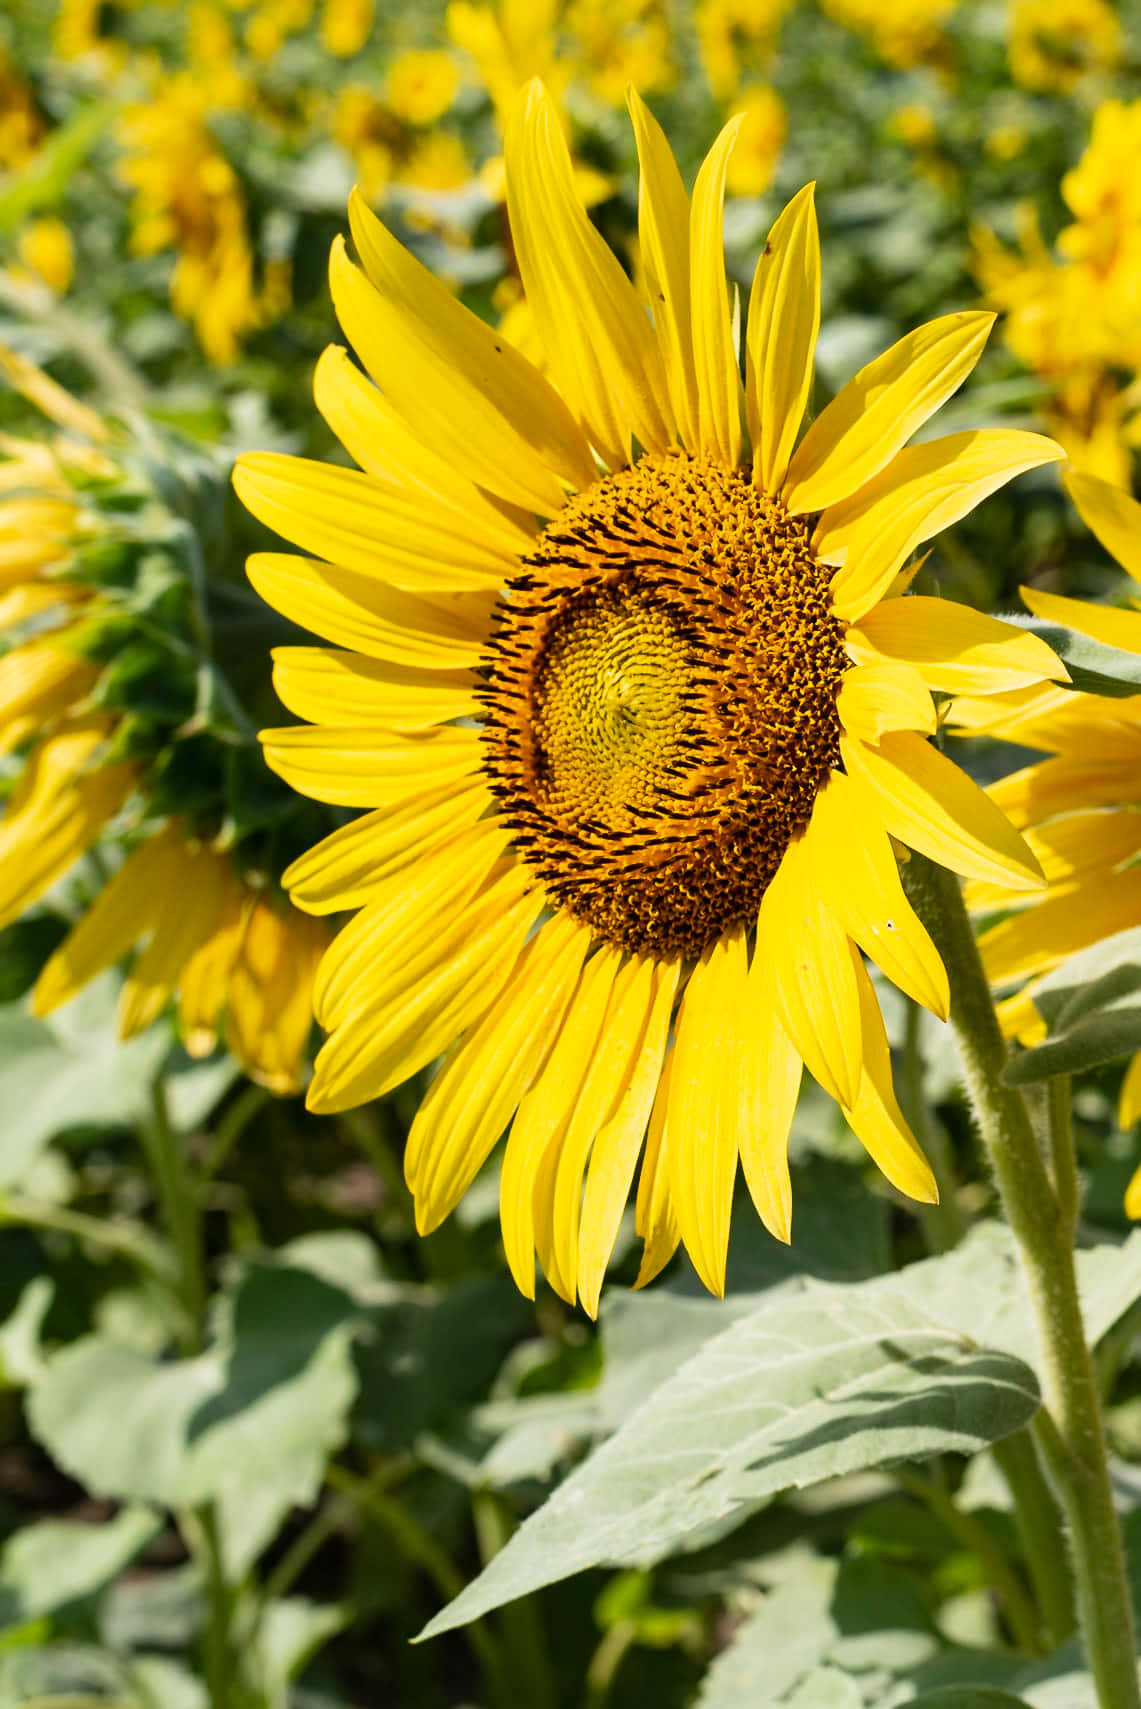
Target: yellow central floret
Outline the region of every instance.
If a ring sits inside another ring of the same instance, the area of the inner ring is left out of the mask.
[[[521,854],[540,874],[549,895],[606,940],[631,951],[698,956],[728,928],[751,920],[791,838],[806,826],[818,790],[840,759],[836,694],[848,660],[827,589],[832,572],[811,553],[808,524],[756,489],[741,471],[675,452],[645,457],[637,466],[605,479],[569,505],[543,534],[499,604],[486,670],[488,770]]]

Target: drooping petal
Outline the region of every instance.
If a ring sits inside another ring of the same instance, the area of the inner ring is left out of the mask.
[[[177,885],[154,915],[152,932],[123,985],[118,1008],[118,1034],[121,1040],[129,1039],[153,1023],[166,1007],[192,954],[220,923],[229,879],[229,857],[207,848],[182,848],[176,865]],[[171,906],[171,894],[178,896],[177,906]]]
[[[306,1047],[312,1028],[311,990],[315,969],[328,941],[324,924],[279,907],[265,894],[256,899],[246,919],[238,955],[227,984],[225,1030],[227,1046],[249,1076],[279,1096],[300,1091]]]
[[[482,751],[476,730],[446,726],[428,731],[396,732],[377,727],[289,726],[259,733],[267,765],[300,793],[333,805],[368,807],[399,803],[425,787],[441,787],[469,776],[480,767]]]
[[[1022,586],[1019,591],[1029,610],[1045,620],[1065,625],[1108,645],[1141,654],[1141,611],[1114,608]]]
[[[982,934],[978,945],[988,977],[995,983],[1044,971],[1085,946],[1136,924],[1141,915],[1141,868],[1133,867],[1119,873],[1104,874],[1096,885],[1045,897],[1036,907],[1012,916]]]
[[[418,496],[387,491],[374,478],[359,471],[276,453],[246,453],[235,466],[232,482],[242,503],[261,521],[301,548],[364,577],[374,577],[401,590],[419,594],[496,588],[511,575],[516,560],[502,550],[481,543],[459,514],[427,507]]]
[[[929,688],[952,693],[990,693],[1015,690],[1047,680],[1069,681],[1069,672],[1041,637],[954,601],[910,594],[907,598],[887,599],[864,614],[857,628],[849,629],[846,639],[848,654],[860,663],[881,659],[914,665]]]
[[[330,282],[334,305],[347,337],[376,383],[416,436],[482,488],[539,515],[553,515],[563,504],[562,482],[576,489],[590,484],[595,474],[587,446],[568,409],[549,382],[494,329],[474,315],[396,241],[355,191],[348,204],[352,234],[365,273],[352,266],[338,238],[330,258]]]
[[[672,1258],[680,1243],[680,1232],[671,1196],[666,1129],[675,1056],[674,1049],[669,1049],[666,1054],[657,1094],[651,1112],[641,1166],[635,1210],[635,1230],[645,1244],[635,1287],[640,1289],[652,1281]]]
[[[741,1051],[747,960],[744,933],[739,929],[724,936],[704,954],[691,975],[681,1002],[676,1031],[668,1106],[670,1196],[686,1250],[705,1286],[718,1297],[723,1296],[734,1183],[738,1154],[738,1103],[734,1065]]]
[[[970,512],[984,498],[1018,474],[1064,456],[1061,447],[1038,435],[1012,430],[983,430],[952,435],[902,450],[881,471],[848,498],[832,505],[821,514],[813,540],[818,556],[829,562],[846,555],[832,582],[833,605],[838,617],[855,622],[882,597],[907,557],[919,545]]]
[[[1065,756],[1048,759],[1005,777],[988,788],[990,798],[1010,822],[1019,827],[1035,824],[1057,813],[1095,807],[1116,807],[1133,797],[1141,754],[1141,731],[1132,752]]]
[[[919,672],[909,665],[878,661],[866,664],[855,664],[844,673],[837,699],[837,710],[843,727],[852,735],[874,743],[886,732],[903,729],[934,735],[936,728],[936,714],[930,692]]]
[[[582,1305],[591,1317],[596,1317],[602,1282],[628,1198],[638,1157],[660,1081],[668,1040],[670,1016],[680,970],[677,961],[652,964],[649,1004],[636,1055],[621,1102],[612,1117],[599,1131],[591,1152],[580,1217],[577,1286]]]
[[[255,899],[251,891],[232,876],[212,931],[193,953],[184,966],[178,984],[178,1024],[183,1046],[193,1059],[210,1055],[217,1046],[219,1022],[230,995],[231,980],[244,940],[249,916]],[[311,1025],[310,979],[303,996]]]
[[[814,201],[815,184],[808,184],[789,203],[771,229],[756,268],[750,297],[746,338],[746,398],[748,426],[753,445],[753,480],[763,492],[777,494],[783,485],[812,384],[814,355],[820,320],[820,245]]]
[[[938,1203],[939,1193],[933,1170],[901,1113],[894,1094],[887,1036],[873,986],[858,956],[852,956],[859,995],[864,1052],[864,1070],[859,1096],[854,1105],[844,1108],[845,1118],[885,1177],[902,1193],[922,1203]]]
[[[639,244],[657,337],[679,435],[686,448],[696,449],[699,433],[698,397],[691,318],[690,266],[688,240],[690,205],[681,175],[663,131],[635,89],[631,88],[626,98],[634,128],[639,160]]]
[[[698,172],[690,213],[690,269],[693,344],[698,393],[700,450],[734,468],[740,460],[742,399],[738,355],[734,334],[724,256],[723,214],[726,167],[742,121],[739,115],[726,124]]]
[[[534,1265],[536,1238],[535,1187],[545,1156],[562,1142],[598,1041],[605,1010],[621,959],[621,953],[605,946],[586,963],[561,1027],[542,1072],[520,1104],[507,1140],[500,1180],[500,1216],[504,1248],[515,1282],[526,1296],[534,1298]]]
[[[482,1020],[456,1044],[430,1087],[413,1121],[405,1152],[405,1173],[416,1202],[417,1227],[423,1234],[442,1223],[469,1186],[545,1062],[574,993],[590,939],[590,931],[563,914],[554,918],[526,945],[499,999]]]
[[[793,515],[819,511],[850,495],[880,472],[912,435],[962,383],[978,359],[996,317],[991,312],[967,311],[944,316],[917,328],[859,371],[811,425],[793,459],[782,496]]]
[[[840,1104],[851,1105],[858,1095],[862,1066],[860,1018],[848,937],[817,894],[808,850],[803,837],[790,843],[761,903],[755,951],[771,984],[780,1024],[813,1076]]]
[[[1141,581],[1141,505],[1126,492],[1090,475],[1071,470],[1062,479],[1083,520],[1107,550],[1135,580]]]
[[[872,791],[878,801],[881,818],[888,832],[910,847],[965,876],[1003,881],[1014,889],[1038,889],[1044,883],[1036,860],[1008,819],[978,785],[923,738],[907,731],[884,736],[878,748],[850,738],[840,739],[844,768]]]
[[[246,564],[249,581],[264,600],[283,615],[325,639],[369,656],[420,669],[464,669],[479,663],[484,653],[494,594],[418,597],[338,567],[288,554],[253,554]]]
[[[944,965],[931,939],[906,897],[876,799],[854,778],[835,771],[817,799],[805,839],[817,888],[828,908],[846,932],[902,991],[946,1021],[949,1013],[949,985]]]
[[[802,1079],[802,1062],[779,1020],[763,961],[754,954],[746,986],[742,1019],[743,1047],[737,1064],[738,1086],[737,1133],[742,1169],[752,1201],[765,1226],[778,1239],[787,1243],[791,1236],[792,1194],[788,1163],[788,1140]]]
[[[675,432],[664,368],[650,321],[615,255],[589,220],[576,187],[570,158],[557,115],[541,86],[534,80],[525,91],[506,138],[507,196],[515,253],[529,308],[559,390],[587,436],[613,470],[629,462],[632,434],[646,450],[664,450],[673,442]]]
[[[1024,830],[1024,839],[1037,859],[1053,894],[1060,889],[1099,881],[1103,874],[1141,854],[1141,812],[1103,810],[1070,812],[1042,826]],[[965,886],[964,895],[969,909],[980,909],[1035,904],[1037,897],[1022,892],[1012,895],[1005,884],[987,884],[976,880]]]
[[[417,729],[475,715],[480,707],[475,695],[476,679],[468,672],[419,671],[409,667],[361,657],[353,652],[301,646],[272,648],[274,687],[279,699],[294,715],[315,723],[381,725],[394,729]]]

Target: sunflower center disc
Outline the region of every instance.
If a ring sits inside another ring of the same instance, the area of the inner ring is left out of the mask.
[[[541,536],[500,601],[486,665],[488,774],[522,858],[537,871],[549,896],[606,940],[634,952],[695,957],[731,926],[752,920],[789,841],[808,821],[816,793],[840,757],[836,693],[846,664],[842,628],[831,612],[829,570],[813,557],[807,524],[755,490],[742,471],[678,453],[649,457],[573,499]]]

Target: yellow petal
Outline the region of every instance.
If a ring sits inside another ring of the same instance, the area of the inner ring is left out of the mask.
[[[787,1155],[789,1134],[802,1080],[802,1062],[780,1023],[763,961],[755,953],[748,975],[742,1018],[742,1048],[738,1062],[738,1143],[743,1173],[754,1205],[765,1226],[777,1238],[787,1243],[791,1237],[792,1197]]]
[[[932,1169],[900,1111],[893,1090],[889,1048],[880,1010],[870,979],[857,957],[855,961],[864,1045],[864,1070],[860,1094],[855,1104],[844,1109],[845,1118],[885,1177],[901,1192],[922,1203],[938,1203],[939,1193]]]
[[[1021,587],[1019,591],[1029,610],[1043,619],[1069,627],[1105,644],[1141,654],[1141,612],[1098,605],[1085,601],[1049,593],[1039,589]]]
[[[671,404],[683,445],[692,449],[698,445],[699,423],[697,384],[693,343],[688,241],[690,210],[684,184],[665,135],[636,90],[631,88],[626,99],[633,123],[639,159],[639,244],[658,342],[666,374]]]
[[[988,977],[995,983],[1047,970],[1077,950],[1136,924],[1141,917],[1141,868],[1130,868],[1121,873],[1104,875],[1097,885],[1046,898],[1036,906],[1001,922],[980,936],[979,947]]]
[[[316,967],[328,941],[324,923],[278,907],[269,897],[259,897],[247,917],[239,954],[227,984],[226,1044],[248,1075],[279,1096],[300,1091],[304,1058],[312,1026],[311,990]]]
[[[718,1297],[723,1296],[734,1183],[738,1156],[738,1100],[734,1064],[740,1056],[747,967],[744,933],[738,928],[707,950],[689,978],[678,1016],[669,1093],[669,1192],[685,1247],[703,1284]]]
[[[1092,476],[1070,469],[1064,477],[1064,483],[1083,520],[1107,550],[1135,580],[1141,581],[1141,505],[1126,492]]]
[[[888,835],[884,829],[876,799],[853,778],[835,771],[817,798],[806,837],[815,885],[841,926],[902,990],[946,1021],[949,1014],[949,988],[946,972],[935,946],[904,894]]]
[[[606,1006],[621,957],[618,951],[604,947],[586,964],[543,1071],[520,1104],[507,1141],[500,1180],[500,1218],[505,1253],[516,1284],[527,1297],[534,1297],[535,1193],[537,1178],[548,1151],[558,1152],[597,1043]]]
[[[802,837],[789,845],[763,899],[758,920],[756,951],[770,984],[781,1025],[811,1073],[838,1102],[851,1105],[858,1093],[862,1068],[859,1012],[849,939],[817,893],[809,852]]]
[[[314,375],[314,396],[318,409],[355,461],[370,475],[418,496],[431,512],[443,510],[464,517],[480,542],[506,555],[528,551],[537,528],[532,515],[497,504],[444,457],[438,455],[406,426],[394,409],[340,346],[330,346],[321,354]]]
[[[671,1011],[679,974],[678,963],[651,963],[649,1003],[623,1097],[616,1111],[600,1130],[593,1144],[582,1202],[579,1236],[577,1288],[584,1308],[592,1318],[596,1316],[603,1277],[612,1252],[629,1195],[639,1153],[660,1082],[668,1038]]]
[[[184,834],[180,827],[171,825],[141,845],[123,863],[43,967],[32,996],[33,1012],[43,1017],[71,999],[87,983],[123,957],[153,924],[157,913],[177,891],[173,882]]]
[[[995,1004],[995,1010],[1003,1037],[1007,1039],[1014,1038],[1027,1047],[1043,1042],[1048,1032],[1048,1027],[1034,1001],[1033,994],[1037,982],[1033,982],[1015,995]]]
[[[902,729],[934,734],[936,729],[935,709],[930,693],[918,671],[909,665],[887,662],[853,664],[844,674],[837,698],[837,710],[845,731],[866,741],[877,742],[885,732]]]
[[[1057,813],[1095,807],[1114,807],[1134,799],[1141,748],[1137,752],[1085,757],[1059,757],[1043,761],[991,784],[988,794],[1007,819],[1020,827],[1039,822]]]
[[[756,268],[750,297],[746,341],[747,420],[754,450],[753,481],[762,491],[773,494],[781,492],[812,384],[814,354],[820,321],[820,249],[812,183],[797,193],[773,225]]]
[[[417,1226],[421,1233],[429,1232],[444,1220],[465,1192],[543,1066],[572,998],[591,934],[565,914],[554,917],[524,949],[501,996],[479,1024],[456,1045],[429,1088],[412,1125],[405,1152],[405,1174],[416,1201]]]
[[[645,1287],[672,1258],[680,1242],[680,1233],[670,1194],[670,1176],[666,1130],[675,1052],[668,1048],[647,1131],[635,1208],[635,1231],[645,1242],[635,1288]]]
[[[268,766],[299,792],[329,804],[362,807],[399,803],[426,787],[441,787],[471,775],[481,765],[482,751],[476,731],[448,726],[428,731],[399,733],[380,728],[320,726],[310,728],[291,726],[259,733]]]
[[[586,445],[567,408],[550,383],[494,329],[476,317],[394,239],[355,191],[349,205],[352,233],[367,279],[349,262],[339,241],[334,243],[329,268],[333,299],[341,323],[371,376],[415,435],[482,488],[542,515],[552,515],[563,503],[562,481],[576,489],[591,484],[595,471]]]
[[[372,898],[378,886],[399,872],[415,865],[471,827],[491,807],[491,796],[484,784],[478,783],[462,786],[450,785],[417,793],[395,807],[383,807],[336,830],[291,864],[281,878],[296,907],[320,915],[360,907]]]
[[[241,501],[257,518],[292,543],[357,573],[414,593],[494,589],[513,573],[514,558],[474,541],[458,513],[427,509],[420,497],[387,491],[372,477],[355,470],[274,453],[243,454],[233,472],[233,485]]]
[[[851,622],[863,616],[884,594],[906,558],[916,546],[962,518],[991,493],[1020,473],[1065,455],[1059,446],[1038,435],[1012,430],[985,430],[952,435],[900,451],[885,468],[850,497],[823,511],[813,540],[818,555],[828,561],[847,554],[832,583],[833,606],[838,616]]]
[[[1004,882],[1017,889],[1037,889],[1044,883],[1036,859],[1003,813],[968,776],[919,735],[901,732],[885,736],[877,748],[849,738],[840,739],[845,769],[875,795],[886,830],[902,842],[962,875]]]
[[[698,172],[690,213],[690,257],[692,330],[699,405],[699,450],[735,468],[741,455],[741,379],[726,276],[723,235],[724,186],[728,158],[743,120],[739,114],[725,125]]]
[[[1141,1219],[1141,1168],[1137,1169],[1131,1178],[1126,1190],[1123,1203],[1123,1208],[1126,1216],[1132,1220]]]
[[[381,725],[397,730],[416,729],[478,714],[479,704],[475,696],[475,678],[469,673],[428,672],[360,657],[353,653],[313,647],[280,647],[272,649],[274,688],[281,702],[298,717],[317,723]]]
[[[1141,1052],[1132,1057],[1123,1080],[1119,1099],[1118,1122],[1122,1129],[1131,1128],[1141,1117]],[[1141,1214],[1141,1169],[1132,1178],[1126,1194],[1126,1213],[1136,1221]]]
[[[917,328],[859,371],[811,425],[792,460],[783,496],[792,514],[819,511],[850,495],[880,472],[912,435],[962,383],[978,359],[996,317],[990,312],[966,311],[945,316]]]
[[[16,719],[31,718],[41,725],[68,709],[85,697],[98,680],[99,668],[68,650],[58,637],[45,641],[34,640],[15,647],[0,659],[0,724]]]
[[[541,85],[533,80],[523,93],[506,137],[507,197],[513,243],[527,302],[557,385],[587,436],[613,470],[629,462],[631,435],[647,450],[665,450],[673,441],[674,429],[664,368],[650,321],[618,260],[588,218],[578,192],[558,117]]]
[[[1004,692],[1030,686],[1046,679],[1069,681],[1068,670],[1040,637],[954,601],[910,594],[907,598],[887,599],[864,615],[857,629],[849,629],[846,639],[849,655],[861,662],[886,659],[914,665],[929,688],[954,693],[981,693]]]
[[[1091,811],[1072,813],[1024,833],[1025,840],[1035,856],[1053,893],[1059,887],[1095,882],[1118,865],[1141,854],[1141,813],[1134,811]],[[973,881],[965,887],[965,898],[971,910],[1033,904],[1037,898],[1024,892],[1011,894],[1007,886]]]
[[[333,1113],[379,1097],[440,1056],[457,1037],[486,1014],[505,983],[542,906],[541,894],[520,894],[526,881],[515,867],[485,893],[437,943],[431,965],[417,970],[418,977],[361,1004],[320,1050],[307,1100],[308,1107],[317,1113]]]
[[[289,554],[262,553],[251,556],[247,563],[248,579],[262,598],[284,616],[328,640],[364,654],[417,669],[460,669],[478,665],[484,654],[495,594],[418,597],[348,570]]]
[[[229,858],[206,848],[181,849],[166,904],[157,914],[150,940],[141,951],[122,988],[118,1008],[118,1035],[123,1041],[146,1029],[164,1010],[190,957],[218,924],[222,911],[229,872]],[[176,907],[171,905],[172,895],[178,898]]]
[[[228,997],[231,978],[242,946],[254,894],[231,874],[213,929],[186,962],[178,982],[178,1025],[184,1048],[192,1058],[209,1056],[217,1046],[219,1021]],[[305,1007],[310,1011],[309,994],[306,990]]]

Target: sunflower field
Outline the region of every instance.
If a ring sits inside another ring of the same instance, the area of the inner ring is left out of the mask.
[[[0,13],[0,1709],[1141,1709],[1141,556],[1141,0],[5,0]]]

